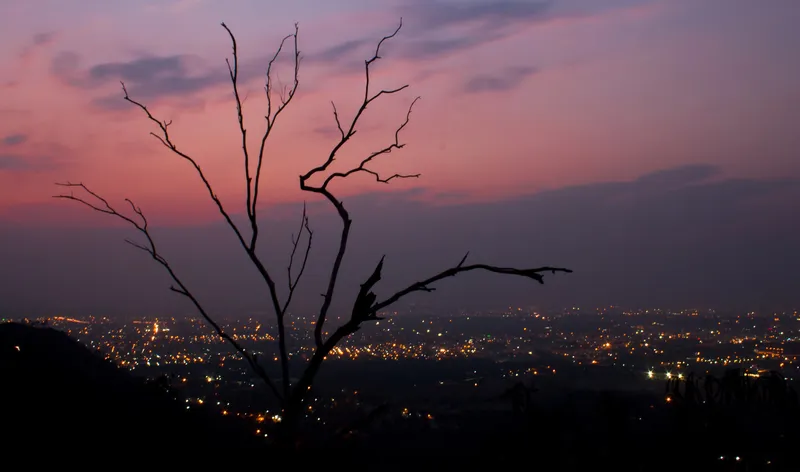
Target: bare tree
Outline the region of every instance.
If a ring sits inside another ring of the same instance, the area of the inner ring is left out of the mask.
[[[54,197],[77,201],[99,212],[111,215],[127,222],[142,234],[144,243],[125,240],[129,244],[147,253],[166,270],[172,280],[171,290],[187,298],[221,338],[228,342],[239,352],[282,404],[284,429],[293,433],[303,409],[305,399],[323,362],[334,347],[359,329],[363,323],[381,319],[380,312],[404,297],[415,292],[433,292],[435,282],[466,272],[481,271],[525,277],[543,284],[543,273],[572,272],[560,267],[509,268],[483,264],[466,264],[468,253],[456,265],[413,283],[380,302],[373,289],[381,279],[384,257],[380,260],[360,289],[354,302],[349,320],[337,328],[326,338],[324,328],[337,286],[340,271],[346,252],[352,224],[350,213],[330,189],[331,182],[359,173],[371,174],[377,182],[388,183],[395,179],[417,178],[420,174],[394,174],[385,178],[369,167],[379,157],[404,148],[399,136],[409,122],[411,112],[419,97],[412,99],[403,122],[395,129],[393,141],[363,158],[358,165],[345,172],[331,172],[329,168],[337,158],[337,154],[356,134],[359,122],[367,107],[383,96],[396,94],[408,88],[407,84],[396,88],[373,90],[370,67],[379,60],[383,44],[397,35],[402,26],[402,19],[394,32],[378,40],[374,55],[364,63],[365,79],[363,99],[349,124],[342,124],[335,104],[331,102],[339,137],[324,162],[299,177],[300,190],[320,195],[330,202],[343,222],[338,248],[315,324],[314,335],[314,352],[296,384],[290,382],[289,354],[287,350],[286,317],[294,294],[308,261],[313,236],[304,204],[298,235],[292,238],[293,245],[287,270],[288,288],[285,298],[280,296],[273,273],[265,265],[256,250],[259,236],[258,205],[266,143],[276,125],[278,118],[291,102],[297,92],[301,57],[298,47],[298,27],[296,23],[294,33],[283,38],[277,50],[267,64],[265,89],[266,97],[265,129],[261,137],[257,154],[251,155],[247,145],[247,136],[240,92],[238,51],[235,37],[231,30],[222,22],[232,44],[232,59],[226,59],[234,96],[241,138],[246,188],[246,213],[250,228],[249,238],[233,220],[198,163],[172,140],[169,129],[172,121],[163,121],[153,116],[145,105],[132,98],[122,83],[123,98],[140,109],[156,126],[156,131],[150,133],[168,150],[191,165],[203,183],[211,199],[266,284],[276,319],[281,378],[280,386],[270,378],[255,356],[224,331],[206,310],[157,248],[142,210],[129,199],[125,199],[130,213],[120,212],[105,199],[81,183],[58,183],[70,191]],[[272,68],[288,40],[293,43],[294,74],[292,86],[276,92],[272,79]],[[310,182],[315,177],[322,182],[316,185]],[[305,244],[300,243],[305,233]]]

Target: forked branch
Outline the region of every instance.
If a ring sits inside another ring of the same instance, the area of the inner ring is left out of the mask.
[[[301,186],[304,190],[321,193],[319,189],[324,189],[325,185],[318,187],[314,187],[310,185],[306,185],[307,181],[319,173],[326,171],[335,160],[340,149],[355,135],[357,126],[361,117],[369,104],[381,96],[388,94],[394,94],[408,88],[408,84],[392,89],[383,89],[373,95],[370,88],[371,82],[370,66],[375,62],[381,58],[380,53],[380,49],[384,42],[395,37],[402,27],[402,17],[399,24],[393,33],[382,38],[377,44],[375,54],[369,59],[365,61],[365,83],[363,100],[346,130],[342,127],[336,106],[332,101],[334,118],[341,135],[340,139],[333,147],[324,163],[310,170],[305,174],[300,177],[301,182]]]
[[[73,189],[77,188],[83,191],[99,203],[94,203],[82,197],[75,195],[71,190],[69,194],[54,195],[54,198],[73,200],[82,204],[96,211],[116,217],[130,224],[144,236],[146,243],[142,244],[126,238],[125,242],[147,253],[166,270],[173,282],[169,289],[189,299],[204,319],[215,331],[220,337],[230,343],[246,360],[253,369],[264,381],[280,401],[284,399],[263,368],[251,354],[240,344],[223,330],[220,325],[213,320],[198,300],[178,276],[170,264],[158,251],[155,243],[149,231],[148,222],[142,210],[129,199],[125,199],[137,217],[130,217],[117,211],[107,200],[91,190],[82,183],[73,183],[67,182],[55,184],[62,187]]]
[[[239,60],[237,43],[234,35],[226,23],[220,24],[229,35],[232,46],[232,60],[226,59],[228,69],[234,95],[240,132],[246,182],[246,211],[251,227],[251,236],[249,246],[254,252],[259,234],[259,229],[257,221],[257,210],[262,168],[266,143],[274,127],[278,117],[289,104],[294,96],[299,85],[299,74],[300,52],[298,48],[298,41],[299,25],[295,23],[295,33],[283,37],[275,53],[269,61],[266,70],[266,81],[264,86],[267,102],[267,108],[265,116],[265,128],[260,141],[260,145],[256,161],[255,177],[253,178],[250,167],[250,156],[247,143],[247,132],[244,122],[243,107],[239,89]],[[285,44],[290,38],[294,38],[294,77],[293,84],[289,90],[280,93],[280,103],[273,113],[273,96],[272,69],[274,64],[283,50]]]
[[[371,92],[371,65],[381,58],[380,54],[383,43],[396,36],[402,27],[402,18],[397,28],[390,34],[379,40],[373,56],[365,61],[365,82],[363,99],[347,128],[343,126],[336,105],[332,101],[333,116],[341,138],[332,148],[326,160],[320,165],[300,176],[300,186],[302,190],[322,195],[334,206],[343,224],[338,251],[331,270],[326,291],[323,295],[323,304],[318,314],[315,329],[315,342],[318,350],[324,347],[324,325],[331,305],[343,259],[346,252],[352,221],[348,212],[341,201],[329,190],[329,183],[338,178],[345,178],[359,172],[370,174],[379,182],[388,183],[394,179],[419,177],[420,174],[396,174],[383,178],[375,171],[367,167],[375,159],[396,149],[401,149],[405,146],[400,141],[400,132],[408,125],[413,107],[419,98],[415,98],[409,107],[404,121],[394,132],[394,142],[370,154],[361,160],[359,165],[345,172],[337,172],[327,175],[320,185],[311,184],[310,179],[327,171],[336,159],[338,153],[349,141],[355,135],[360,118],[371,103],[383,95],[395,94],[407,88],[408,84],[392,89],[383,89],[375,93]]]
[[[287,269],[288,294],[282,310],[284,316],[285,316],[296,288],[305,270],[312,244],[313,232],[310,228],[305,204],[304,202],[300,226],[297,236],[292,235],[292,248]],[[293,276],[292,271],[295,261],[295,257],[302,235],[305,232],[307,236],[307,241],[301,265],[296,276]]]
[[[406,144],[400,142],[400,133],[408,124],[410,120],[410,115],[413,109],[414,104],[421,98],[417,96],[411,103],[407,111],[404,122],[395,130],[394,138],[394,142],[381,149],[371,153],[361,161],[359,165],[345,172],[339,172],[331,173],[324,181],[321,187],[326,188],[335,178],[345,178],[353,174],[360,172],[364,172],[374,176],[377,182],[387,183],[396,178],[418,178],[422,174],[394,174],[386,178],[382,178],[377,172],[365,167],[378,156],[391,153],[395,149],[402,149]]]

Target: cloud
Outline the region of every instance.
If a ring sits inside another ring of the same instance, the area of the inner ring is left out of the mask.
[[[37,141],[30,142],[29,135],[22,133],[16,133],[0,138],[0,174],[17,173],[37,173],[60,169],[70,164],[75,153],[73,150],[55,142]],[[0,110],[0,118],[4,111]]]
[[[474,76],[464,84],[463,91],[469,93],[496,92],[511,90],[519,86],[525,79],[538,72],[537,68],[531,67],[507,67],[499,75],[491,75],[483,74]]]
[[[328,48],[317,54],[310,55],[310,60],[315,62],[332,63],[338,62],[344,59],[351,58],[353,53],[361,50],[368,44],[373,47],[367,39],[360,39],[350,40]]]
[[[27,141],[28,136],[24,134],[13,134],[6,136],[2,139],[2,143],[7,146],[15,146],[23,143]]]
[[[130,109],[130,105],[122,99],[122,93],[119,88],[120,81],[124,82],[131,96],[137,100],[152,102],[165,98],[175,98],[191,102],[196,109],[199,105],[191,98],[200,92],[222,85],[228,85],[230,81],[228,73],[223,67],[207,68],[203,66],[203,61],[192,55],[149,56],[123,61],[96,64],[84,70],[80,66],[81,57],[76,53],[67,51],[54,56],[51,66],[51,73],[66,85],[87,90],[105,89],[114,90],[91,101],[94,106],[105,110],[116,111]],[[240,66],[240,85],[257,76],[255,64],[243,62]]]
[[[50,157],[44,156],[27,156],[16,154],[0,154],[0,172],[9,172],[13,173],[20,172],[37,172],[50,170],[55,168],[59,165],[55,160]]]
[[[145,11],[157,14],[169,13],[172,14],[182,14],[199,7],[206,2],[203,0],[178,0],[171,2],[165,2],[165,4],[153,5],[148,5],[144,7]]]
[[[188,11],[196,8],[203,4],[205,0],[177,0],[170,5],[170,8],[173,13],[184,13]]]
[[[413,31],[428,31],[470,25],[481,29],[502,27],[507,25],[541,19],[547,15],[553,5],[553,1],[525,1],[491,0],[449,2],[437,0],[415,0],[407,3],[403,9],[407,9],[413,25]]]
[[[32,43],[37,46],[42,46],[47,45],[51,43],[55,40],[56,36],[55,32],[44,32],[42,33],[38,33],[33,36]]]
[[[381,56],[416,61],[439,59],[504,37],[502,33],[486,31],[481,33],[473,33],[469,32],[452,37],[434,37],[438,34],[427,34],[415,35],[414,39],[408,39],[400,36],[389,42],[385,42],[381,48]],[[324,53],[317,56],[311,56],[311,60],[320,62],[327,65],[334,65],[343,73],[350,73],[363,68],[363,60],[374,55],[374,48],[381,38],[375,37],[342,43],[329,49],[327,55]],[[362,57],[355,58],[355,52],[364,51]],[[328,59],[336,56],[336,60]],[[367,44],[372,50],[366,49]]]
[[[670,187],[703,182],[715,176],[719,175],[720,169],[714,166],[706,164],[694,164],[655,172],[641,176],[635,182],[641,185]]]
[[[346,203],[355,222],[340,282],[341,294],[353,293],[385,253],[384,277],[376,289],[381,298],[423,277],[456,264],[468,249],[471,261],[520,266],[560,265],[576,269],[573,275],[549,278],[543,287],[519,279],[479,274],[439,284],[437,292],[408,298],[421,310],[472,309],[538,305],[544,307],[622,305],[677,307],[703,306],[764,309],[799,303],[795,273],[800,261],[800,220],[795,218],[800,180],[723,179],[714,166],[683,166],[632,179],[567,187],[498,202],[431,206],[420,199],[419,191],[375,193],[349,197]],[[0,279],[10,282],[0,287],[0,294],[10,311],[28,312],[51,309],[119,312],[123,307],[136,313],[169,309],[190,310],[164,290],[162,273],[136,251],[125,249],[122,239],[130,235],[129,229],[93,229],[89,232],[36,228],[16,223],[0,230],[0,259],[9,262],[0,267]],[[224,226],[159,228],[157,216],[150,216],[162,251],[214,309],[233,314],[253,312],[263,303],[261,287]],[[296,296],[298,312],[312,312],[330,267],[328,255],[334,253],[341,221],[323,204],[311,213],[315,239],[307,272]],[[265,264],[282,268],[296,218],[271,218],[264,221],[272,229],[261,243],[275,250],[265,252]],[[334,312],[348,309],[353,297],[344,295],[335,301]],[[27,207],[19,214],[42,225],[43,216]],[[67,280],[58,267],[76,267]],[[99,224],[107,224],[102,216],[86,215]],[[93,254],[89,265],[85,254]]]
[[[96,98],[91,100],[92,105],[97,108],[113,112],[123,112],[132,110],[133,105],[125,100],[122,91],[117,92],[101,97]]]
[[[96,65],[89,70],[89,76],[93,80],[104,82],[111,80],[121,80],[130,86],[129,90],[137,97],[144,99],[156,99],[165,96],[178,96],[189,95],[227,82],[228,78],[217,71],[210,71],[192,75],[184,64],[189,60],[188,56],[169,56],[167,57],[155,57],[141,58],[125,63],[110,63]]]
[[[327,126],[319,126],[313,129],[312,132],[313,133],[329,139],[340,138],[341,136],[339,131],[335,125],[331,125]]]
[[[384,43],[382,47],[382,55],[412,60],[436,59],[458,52],[470,49],[507,36],[512,32],[510,27],[536,20],[546,20],[552,1],[490,1],[486,0],[450,2],[438,0],[411,0],[403,3],[396,9],[397,15],[404,18],[403,29],[395,40]],[[356,53],[363,52],[371,57],[378,42],[383,35],[390,33],[391,28],[363,38],[340,43],[309,57],[310,61],[336,66],[344,73],[353,72],[355,64],[363,65],[362,61],[341,63],[353,58]]]
[[[460,0],[456,1],[428,0],[408,0],[397,8],[397,13],[405,19],[405,27],[414,39],[386,45],[387,55],[396,50],[401,57],[411,60],[431,60],[470,50],[489,43],[507,38],[522,28],[566,19],[591,17],[611,11],[635,7],[653,0],[605,0],[601,2],[593,0],[575,0],[569,3],[552,0],[529,1],[517,0]]]
[[[0,171],[6,170],[13,171],[26,170],[28,166],[28,162],[26,158],[16,155],[0,154]]]
[[[59,79],[68,84],[78,86],[79,82],[76,78],[79,71],[80,57],[77,53],[70,51],[63,51],[56,54],[51,61],[50,72]]]
[[[52,74],[63,83],[70,86],[87,90],[93,90],[106,87],[115,89],[112,93],[96,98],[92,101],[95,106],[109,110],[118,110],[122,108],[119,86],[120,81],[124,82],[131,96],[136,99],[150,102],[170,97],[187,99],[201,92],[221,86],[230,86],[230,77],[226,66],[208,67],[202,59],[194,55],[173,55],[163,56],[151,55],[135,58],[130,60],[95,64],[87,69],[81,69],[81,56],[74,52],[66,51],[58,54],[53,58],[50,69]],[[272,55],[245,60],[240,57],[238,85],[243,86],[255,79],[264,80],[267,65]],[[275,66],[290,64],[293,68],[293,57],[288,49],[284,48]],[[273,68],[273,78],[279,86],[277,70]]]
[[[503,37],[497,34],[489,34],[484,36],[471,35],[462,37],[451,38],[414,40],[403,43],[399,48],[399,57],[411,60],[420,60],[433,59],[447,56],[453,53],[463,51],[495,39]]]
[[[104,63],[93,66],[89,69],[88,74],[90,78],[102,81],[110,78],[115,79],[132,82],[145,82],[154,80],[163,77],[181,76],[185,74],[184,59],[180,56],[169,56],[165,57],[148,57],[137,59],[127,62]]]
[[[39,32],[41,33],[34,34],[28,43],[20,52],[18,58],[25,63],[33,59],[37,52],[43,48],[47,47],[54,43],[58,35],[54,32]]]
[[[398,46],[401,57],[412,60],[436,59],[478,47],[485,44],[505,38],[512,34],[517,26],[544,21],[552,18],[551,11],[552,1],[492,1],[484,0],[463,2],[429,1],[414,0],[401,8],[408,16],[409,31],[415,38]]]

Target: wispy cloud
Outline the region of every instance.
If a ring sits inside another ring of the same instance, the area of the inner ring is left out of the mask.
[[[384,53],[411,61],[431,61],[468,51],[492,42],[504,39],[525,27],[573,18],[584,18],[606,13],[611,10],[627,8],[653,0],[605,0],[601,2],[587,0],[566,4],[552,0],[525,1],[517,0],[406,0],[395,9],[395,13],[404,19],[403,39],[385,44]],[[373,45],[379,38],[372,38],[345,42],[330,48],[316,58],[323,62],[328,55],[333,63],[339,63],[350,55],[362,50],[365,44]],[[352,67],[344,67],[346,72],[352,72]]]
[[[386,56],[398,57],[410,61],[433,60],[471,49],[495,40],[501,39],[512,33],[511,27],[534,20],[546,20],[551,1],[487,1],[455,2],[436,0],[410,0],[403,3],[395,9],[396,16],[404,18],[404,25],[398,39],[383,44],[382,52]],[[371,56],[382,35],[391,32],[390,25],[386,31],[371,33],[369,37],[353,39],[337,44],[309,57],[309,62],[333,66],[343,73],[352,73],[363,63],[364,55]]]
[[[55,39],[56,35],[55,32],[45,32],[41,33],[38,33],[33,36],[33,45],[38,46],[43,46],[52,43]]]
[[[328,48],[319,53],[311,55],[310,58],[313,61],[318,61],[327,63],[341,61],[341,60],[351,58],[353,53],[360,51],[366,46],[371,43],[365,38],[360,39],[350,40]]]
[[[421,31],[439,30],[447,28],[460,27],[467,25],[482,28],[501,28],[512,24],[542,19],[550,12],[554,1],[525,1],[491,0],[449,2],[438,0],[412,0],[400,9],[407,11],[413,24],[412,31]]]
[[[411,60],[428,60],[441,58],[469,50],[491,42],[503,39],[513,33],[518,26],[547,20],[553,17],[551,10],[552,1],[511,1],[507,0],[493,1],[484,0],[464,2],[456,2],[437,0],[430,1],[412,0],[401,7],[398,12],[407,18],[408,30],[413,39],[397,46],[402,57]]]
[[[50,72],[62,83],[77,88],[93,91],[99,89],[108,91],[113,88],[113,92],[94,99],[92,103],[99,108],[113,110],[121,108],[118,88],[120,81],[124,82],[130,93],[137,99],[153,101],[169,97],[183,99],[192,97],[201,92],[221,86],[230,86],[230,76],[222,58],[218,58],[218,66],[209,66],[205,60],[195,55],[186,54],[164,55],[145,55],[126,61],[98,63],[86,68],[81,67],[81,55],[72,51],[65,51],[56,55],[51,62]],[[251,58],[239,58],[239,84],[244,85],[256,79],[264,80],[267,65],[274,55]],[[286,66],[293,67],[293,49],[286,44],[275,64],[276,68]],[[326,51],[324,58],[329,61],[333,61],[337,55],[345,54],[345,48],[340,45],[339,50]],[[273,79],[278,80],[277,70],[273,69]]]
[[[435,273],[459,260],[468,249],[476,260],[562,264],[577,270],[569,279],[554,278],[548,289],[531,295],[529,283],[516,286],[501,279],[477,275],[462,280],[439,297],[418,299],[431,308],[456,309],[467,306],[501,306],[513,302],[563,306],[564,300],[589,305],[619,302],[648,306],[655,304],[736,304],[795,302],[799,301],[793,275],[800,260],[800,240],[794,236],[800,227],[787,196],[798,196],[800,180],[708,179],[701,176],[716,173],[714,166],[697,165],[664,170],[643,177],[568,187],[508,200],[486,203],[428,205],[417,198],[419,191],[364,194],[348,198],[348,207],[358,220],[371,222],[353,233],[349,270],[343,272],[341,284],[357,287],[382,254],[391,268],[382,282],[386,287],[403,286],[423,273]],[[9,223],[0,233],[9,263],[0,266],[0,279],[8,280],[6,306],[18,310],[49,309],[40,304],[56,298],[61,304],[74,299],[75,288],[89,284],[110,296],[112,310],[131,285],[149,280],[147,260],[126,272],[131,284],[121,284],[105,277],[77,272],[68,280],[58,277],[50,297],[30,297],[20,276],[41,277],[84,257],[77,248],[87,233],[44,228],[36,231],[30,226],[56,221],[73,207],[46,205],[13,207],[4,217]],[[231,300],[246,300],[256,306],[260,292],[237,289],[253,284],[224,227],[218,226],[160,228],[160,240],[174,257],[185,259],[187,273],[209,274],[202,265],[212,263],[212,271],[230,282],[216,287],[236,287],[237,290],[213,290],[215,281],[201,276],[196,282],[200,289],[209,288],[211,306],[230,309]],[[93,251],[101,251],[97,262],[112,267],[113,255],[119,253],[119,229],[92,230]],[[313,309],[314,296],[326,281],[324,271],[311,271],[298,291],[299,309]],[[283,212],[269,212],[263,223],[275,229],[269,233],[276,241],[287,241],[294,228]],[[314,230],[326,235],[337,229],[336,215],[325,212],[314,215]],[[216,261],[197,259],[197,247],[187,246],[186,241],[201,241],[218,249]],[[29,244],[33,237],[39,238],[53,253],[42,267],[29,264],[40,245]],[[319,251],[335,250],[334,241],[321,237]],[[143,312],[149,308],[141,300],[132,300],[130,305]],[[273,263],[282,263],[278,251]]]
[[[131,60],[96,64],[84,70],[80,66],[81,57],[77,53],[66,51],[55,56],[51,65],[51,72],[58,80],[67,85],[86,90],[114,90],[103,96],[93,99],[91,103],[100,108],[110,110],[120,110],[124,105],[118,88],[120,81],[125,83],[132,96],[138,99],[153,101],[168,97],[186,98],[205,90],[229,83],[230,77],[222,67],[214,68],[203,67],[203,61],[195,56],[187,55],[155,56],[140,57]],[[253,67],[242,65],[243,79],[252,78]]]
[[[26,156],[18,154],[0,154],[0,172],[36,172],[52,170],[59,166],[55,159],[48,156]]]
[[[707,164],[695,164],[675,168],[662,170],[641,176],[634,183],[647,186],[655,186],[672,187],[682,185],[704,182],[720,174],[720,168]]]
[[[337,138],[335,137],[340,137],[340,133],[334,124],[330,126],[319,126],[313,129],[312,132],[325,138],[332,139]]]
[[[162,2],[163,4],[145,6],[145,11],[160,14],[165,13],[176,14],[181,14],[186,13],[202,5],[206,0],[177,0],[170,2]]]
[[[484,74],[477,75],[471,78],[464,84],[463,91],[469,93],[495,92],[511,90],[522,84],[525,79],[539,72],[535,67],[509,67],[494,75]]]
[[[63,51],[52,59],[50,71],[62,84],[94,92],[105,92],[91,100],[95,107],[107,110],[118,110],[125,105],[119,101],[118,81],[124,81],[133,97],[151,102],[166,98],[187,98],[217,87],[229,85],[229,76],[221,57],[216,65],[211,65],[203,58],[190,54],[144,55],[130,59],[81,66],[82,56],[73,51]],[[545,18],[550,8],[550,2],[529,2],[515,1],[455,3],[441,1],[423,2],[415,0],[402,7],[408,14],[403,33],[407,37],[385,44],[384,55],[410,61],[434,60],[471,49],[491,41],[498,40],[511,33],[509,27],[528,21]],[[313,66],[332,67],[344,74],[359,72],[365,59],[373,54],[380,35],[373,37],[361,37],[330,46],[305,58],[304,63]],[[471,91],[501,90],[505,87],[513,87],[525,77],[517,71],[511,71],[517,73],[505,78],[476,77],[466,88]],[[254,58],[240,58],[240,83],[245,84],[257,78],[262,80],[270,55]],[[286,47],[277,63],[281,67],[290,66],[292,55],[291,47]],[[42,36],[38,41],[47,42],[50,37]]]
[[[8,135],[2,138],[2,143],[7,146],[15,146],[24,143],[29,138],[26,134],[14,134]]]
[[[63,51],[56,54],[51,61],[50,68],[50,73],[60,80],[68,84],[77,86],[80,82],[76,79],[79,73],[80,57],[77,53],[70,51]]]
[[[55,32],[40,32],[32,36],[27,45],[25,45],[19,53],[18,58],[22,63],[26,63],[32,60],[38,51],[49,46],[55,42],[57,35]]]
[[[76,53],[65,52],[60,54],[54,58],[51,71],[64,82],[74,86],[85,88],[93,88],[123,81],[135,95],[144,99],[159,98],[163,96],[173,96],[188,95],[225,82],[229,79],[221,69],[192,71],[191,62],[200,62],[194,56],[182,55],[141,57],[128,61],[113,62],[97,64],[84,71],[79,70],[78,66],[80,58]]]
[[[500,34],[492,33],[492,34],[446,38],[433,38],[412,40],[405,42],[398,47],[399,56],[405,59],[418,61],[441,58],[456,53],[464,51],[493,40],[503,38]]]

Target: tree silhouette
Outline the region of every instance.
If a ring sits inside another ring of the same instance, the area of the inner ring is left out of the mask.
[[[145,242],[125,241],[146,253],[166,270],[172,280],[171,290],[187,298],[219,336],[231,344],[263,380],[281,404],[283,411],[282,427],[289,437],[294,432],[306,397],[323,362],[334,347],[345,338],[359,330],[363,323],[381,319],[380,312],[413,292],[433,292],[435,282],[466,272],[481,271],[525,277],[543,284],[543,273],[572,272],[560,267],[511,268],[482,264],[466,264],[468,253],[456,265],[416,282],[380,302],[373,289],[381,279],[384,260],[383,256],[361,287],[354,302],[349,320],[340,326],[326,339],[323,330],[337,285],[340,269],[346,253],[352,222],[348,210],[330,189],[331,182],[360,173],[370,174],[379,182],[388,184],[395,179],[417,178],[420,174],[395,174],[384,178],[369,167],[379,157],[404,148],[399,136],[409,122],[411,112],[419,97],[412,99],[402,123],[394,131],[394,141],[362,158],[358,165],[345,172],[331,172],[329,168],[337,158],[337,154],[354,136],[364,111],[379,98],[396,94],[408,88],[408,84],[389,89],[372,90],[370,66],[380,59],[382,45],[396,36],[402,27],[402,18],[395,31],[377,41],[374,55],[364,63],[365,78],[363,99],[349,124],[342,124],[335,104],[331,101],[339,138],[323,162],[299,177],[300,190],[320,195],[332,205],[342,222],[337,253],[331,269],[322,303],[316,318],[314,333],[314,353],[296,384],[291,385],[285,326],[288,309],[307,263],[313,235],[304,206],[298,236],[294,238],[288,269],[288,292],[282,300],[273,273],[263,262],[257,251],[259,233],[258,210],[265,146],[279,118],[295,97],[299,84],[300,52],[298,48],[298,24],[293,33],[283,38],[277,50],[267,64],[265,89],[266,97],[265,129],[261,137],[257,154],[251,155],[247,145],[247,135],[239,86],[239,62],[236,39],[232,31],[222,22],[232,44],[232,58],[226,60],[232,86],[241,138],[246,186],[246,213],[250,228],[249,236],[234,222],[197,161],[175,143],[170,134],[171,121],[157,119],[145,105],[131,97],[123,82],[122,89],[124,100],[139,108],[158,130],[150,133],[167,149],[190,164],[204,185],[212,201],[268,287],[272,309],[276,317],[281,371],[281,389],[269,376],[256,357],[221,328],[159,250],[149,230],[148,221],[141,209],[129,199],[124,199],[131,212],[121,213],[109,202],[82,183],[59,183],[70,191],[54,197],[76,201],[97,211],[124,220],[142,234]],[[294,74],[292,86],[276,92],[272,79],[272,68],[288,41],[293,43]],[[313,177],[323,180],[321,184],[310,183]],[[300,244],[303,233],[306,237],[305,245]],[[81,191],[83,196],[75,195],[74,190]]]
[[[690,372],[685,378],[676,377],[666,381],[665,396],[677,404],[696,405],[702,404],[713,405],[734,406],[758,404],[769,405],[784,407],[798,405],[797,395],[794,389],[780,372],[773,371],[755,376],[748,375],[740,368],[726,370],[723,375],[719,377],[709,374],[701,378]]]

